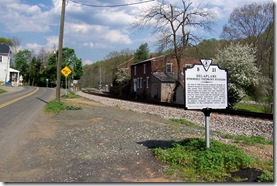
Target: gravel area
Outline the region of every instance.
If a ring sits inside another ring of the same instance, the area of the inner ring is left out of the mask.
[[[268,139],[273,140],[274,135],[273,130],[273,121],[265,119],[260,119],[245,117],[226,115],[214,113],[211,113],[210,120],[210,130],[217,131],[233,135],[259,136],[262,136]],[[81,96],[101,103],[110,106],[116,106],[121,108],[143,113],[147,113],[160,116],[165,119],[174,118],[183,118],[196,124],[200,126],[205,126],[205,119],[204,114],[200,111],[192,111],[176,108],[170,108],[161,106],[149,105],[140,103],[136,103],[128,101],[124,101],[111,98],[109,98],[93,95],[78,91],[77,94]]]
[[[202,112],[195,112],[157,106],[135,103],[107,98],[86,94],[82,92],[77,92],[83,98],[71,99],[65,100],[71,105],[82,107],[82,110],[66,110],[57,115],[41,113],[38,121],[33,121],[32,127],[28,128],[24,133],[17,150],[3,162],[0,163],[0,180],[4,182],[77,182],[96,183],[103,182],[107,183],[128,182],[183,182],[185,181],[175,175],[167,175],[164,171],[168,170],[168,166],[153,156],[152,147],[167,147],[171,146],[173,142],[180,141],[186,138],[196,138],[203,137],[206,132],[202,129],[188,126],[167,120],[170,118],[185,118],[202,126],[204,125],[204,116]],[[250,128],[255,124],[256,127],[260,127],[258,123],[269,126],[272,134],[272,121],[266,121],[211,114],[211,130],[218,130],[234,134],[236,130],[240,130],[249,135],[257,131],[261,134],[270,136],[269,130],[262,132],[260,128]],[[244,149],[248,154],[254,154],[258,157],[269,159],[273,159],[273,153],[272,146],[245,146]],[[219,137],[216,132],[210,132],[213,138]]]

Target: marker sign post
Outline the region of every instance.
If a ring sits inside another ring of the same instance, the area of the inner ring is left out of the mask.
[[[228,98],[227,89],[228,85],[227,80],[227,70],[218,68],[218,65],[212,65],[212,60],[205,60],[201,60],[202,65],[195,65],[191,68],[186,68],[184,73],[185,89],[185,109],[198,109],[203,111],[205,115],[206,141],[206,147],[209,148],[209,120],[210,114],[212,109],[226,109],[228,106]]]

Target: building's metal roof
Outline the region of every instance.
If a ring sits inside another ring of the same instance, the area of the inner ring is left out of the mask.
[[[174,83],[176,81],[176,77],[171,73],[159,72],[153,72],[152,75],[162,82],[168,82],[172,83],[170,82]]]

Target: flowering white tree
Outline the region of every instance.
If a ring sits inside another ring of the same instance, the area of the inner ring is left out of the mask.
[[[247,95],[253,95],[253,88],[259,86],[263,86],[267,80],[262,74],[255,64],[256,58],[256,52],[255,48],[250,45],[243,45],[239,43],[232,44],[225,48],[219,51],[214,60],[213,58],[214,63],[218,64],[220,68],[224,68],[228,70],[228,96],[229,106],[232,107],[237,103],[244,97]],[[264,89],[264,94],[267,94],[265,87]]]

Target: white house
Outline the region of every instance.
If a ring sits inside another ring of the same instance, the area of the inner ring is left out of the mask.
[[[19,75],[20,71],[10,68],[10,66],[11,50],[10,46],[6,44],[0,43],[0,84],[4,84],[8,82],[11,84],[9,85],[18,86],[19,84]]]

